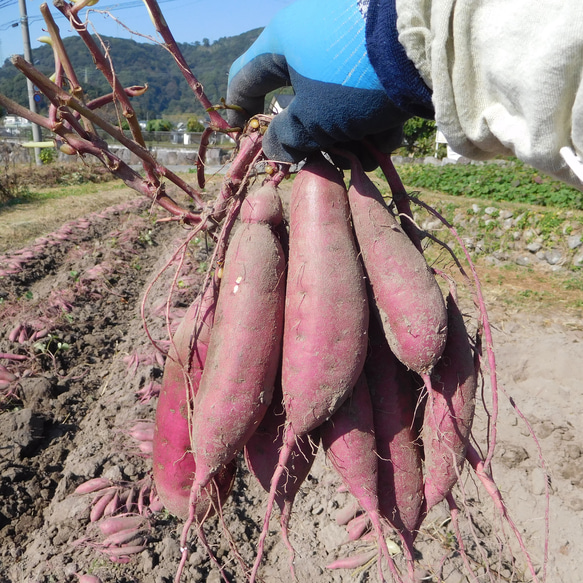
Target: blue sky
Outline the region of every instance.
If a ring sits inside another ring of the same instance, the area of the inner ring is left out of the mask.
[[[207,37],[211,42],[225,36],[232,36],[259,27],[265,26],[277,11],[290,4],[294,0],[159,0],[162,11],[177,41],[182,42],[195,42]],[[18,0],[0,0],[0,64],[14,53],[23,54],[23,45]],[[101,0],[93,8],[97,10],[107,10],[129,27],[143,34],[154,35],[154,30],[143,3],[139,0]],[[44,22],[40,16],[40,6],[44,0],[26,0],[32,49],[41,45],[36,39],[44,34],[43,29]],[[110,18],[98,13],[91,13],[90,18],[98,32],[105,35],[139,39],[130,35],[123,27]],[[67,22],[48,0],[49,5],[63,37],[72,35]]]

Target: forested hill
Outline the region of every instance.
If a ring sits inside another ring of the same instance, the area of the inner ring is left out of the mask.
[[[112,37],[101,37],[109,46],[115,70],[124,86],[148,84],[149,89],[142,97],[133,99],[132,102],[140,119],[164,117],[164,115],[188,112],[203,112],[170,54],[161,46]],[[184,57],[203,86],[211,102],[218,103],[226,94],[228,72],[232,62],[246,50],[260,33],[262,29],[255,29],[240,35],[222,38],[212,43],[206,41],[179,45]],[[90,54],[79,37],[69,37],[64,39],[65,46],[82,85],[90,98],[109,93],[110,89],[103,77],[95,68]],[[0,69],[0,92],[24,105],[28,104],[25,79],[8,60]],[[43,73],[50,75],[54,72],[53,52],[48,45],[33,50],[33,60]]]

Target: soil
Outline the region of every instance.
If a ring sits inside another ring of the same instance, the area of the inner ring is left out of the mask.
[[[116,202],[104,201],[102,209],[76,213],[62,228],[39,234],[35,240],[12,248],[0,260],[0,266],[13,272],[0,279],[0,351],[22,359],[1,358],[4,397],[0,414],[0,583],[74,582],[80,574],[94,574],[104,582],[162,583],[172,581],[180,558],[179,539],[183,523],[159,507],[151,488],[151,460],[147,444],[129,434],[136,424],[153,420],[167,342],[166,311],[173,326],[198,292],[212,248],[204,238],[191,241],[183,264],[171,259],[188,234],[179,224],[156,221],[147,202],[126,193]],[[558,297],[543,303],[507,302],[512,290],[494,277],[494,268],[484,267],[485,279],[496,282],[485,289],[494,331],[498,381],[508,396],[501,396],[493,474],[541,580],[557,583],[579,583],[583,543],[583,388],[580,371],[583,360],[583,317],[579,310],[565,310]],[[532,581],[524,556],[472,472],[466,469],[454,493],[462,512],[459,518],[465,560],[447,506],[443,502],[427,516],[415,545],[420,581]],[[337,524],[336,514],[353,503],[330,466],[320,453],[297,498],[292,517],[290,538],[296,552],[295,568],[298,581],[331,582],[378,581],[375,560],[357,570],[327,570],[325,566],[338,558],[376,549],[370,541],[349,542],[346,527]],[[220,519],[211,517],[205,526],[208,542],[230,581],[244,581],[240,563],[252,563],[267,497],[241,461],[232,493]],[[74,494],[75,488],[92,478],[108,478],[133,515],[141,511],[144,519],[137,544],[144,549],[113,562],[102,543],[105,537],[90,517],[95,494]],[[290,581],[289,552],[280,538],[278,520],[273,517],[260,576],[264,582]],[[192,551],[182,581],[220,582],[220,572],[192,534]],[[485,450],[485,414],[479,413],[474,428],[475,441]],[[490,408],[489,383],[485,379],[484,398]],[[143,329],[145,322],[151,338],[163,350],[158,352]],[[174,278],[177,285],[167,305],[168,291]],[[130,490],[136,495],[136,503],[127,500]],[[403,566],[396,545],[395,562]],[[523,276],[532,280],[533,274],[524,269]],[[147,495],[137,503],[139,489]],[[468,574],[464,561],[469,564],[473,579]],[[520,285],[520,274],[511,285]]]

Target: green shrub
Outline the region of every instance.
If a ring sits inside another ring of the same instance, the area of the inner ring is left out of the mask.
[[[42,148],[40,152],[40,159],[43,165],[44,164],[50,164],[54,162],[56,158],[56,153],[54,148]]]
[[[436,125],[434,121],[416,117],[414,117],[405,122],[403,129],[403,146],[395,153],[406,156],[411,155],[418,157],[433,155],[435,151]]]
[[[12,160],[12,152],[13,146],[7,143],[0,143],[0,204],[5,204],[22,197],[28,195],[28,189],[18,175],[14,170],[14,164]]]
[[[155,119],[147,121],[146,131],[152,132],[165,131],[170,131],[173,129],[173,125],[170,121],[162,119]]]
[[[200,122],[197,118],[193,117],[192,117],[187,120],[187,131],[190,132],[202,132],[206,129],[205,128],[204,124]]]

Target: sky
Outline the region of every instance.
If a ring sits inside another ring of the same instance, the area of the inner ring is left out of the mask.
[[[162,11],[174,36],[178,42],[195,42],[208,38],[211,42],[226,36],[233,36],[255,28],[265,26],[278,10],[290,4],[294,0],[158,0]],[[13,54],[23,54],[23,39],[20,24],[19,0],[0,0],[0,65]],[[155,31],[141,0],[101,0],[92,8],[96,10],[108,11],[130,28],[141,33],[154,36]],[[97,12],[92,12],[89,17],[97,32],[107,36],[140,39],[132,35],[113,19]],[[31,45],[33,49],[42,45],[35,39],[46,34],[43,30],[44,22],[40,14],[40,7],[44,0],[26,0]],[[67,21],[49,0],[49,6],[63,37],[72,35]]]

